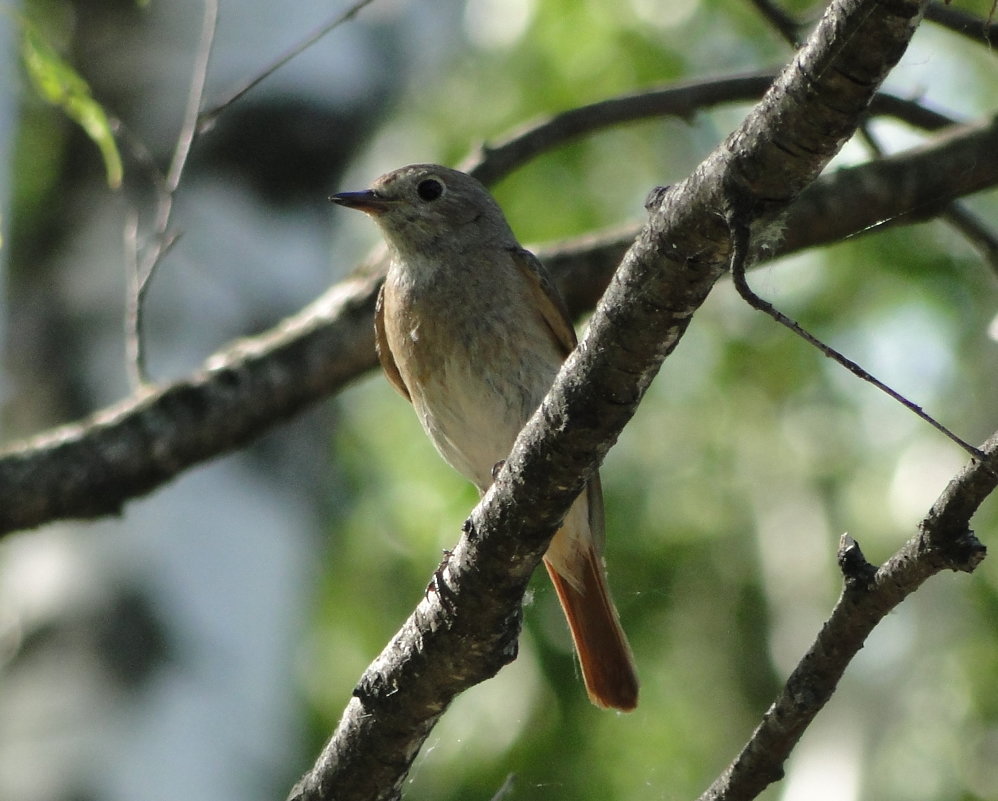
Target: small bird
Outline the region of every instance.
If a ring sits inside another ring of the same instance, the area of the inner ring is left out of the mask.
[[[537,258],[519,245],[500,208],[482,184],[469,175],[440,165],[418,164],[400,168],[379,178],[369,190],[336,194],[331,201],[369,214],[381,229],[390,251],[390,265],[376,305],[375,330],[379,360],[389,381],[413,406],[424,429],[442,457],[484,493],[492,483],[495,467],[507,457],[518,434],[547,394],[561,365],[576,343],[575,333],[563,301]],[[608,588],[603,556],[604,518],[600,479],[596,474],[570,509],[543,559],[566,616],[591,702],[600,707],[628,711],[637,707],[638,685],[632,654]]]

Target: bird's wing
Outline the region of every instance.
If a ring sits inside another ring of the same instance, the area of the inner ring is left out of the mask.
[[[569,313],[560,294],[548,275],[546,270],[533,253],[521,248],[512,248],[511,253],[514,263],[527,280],[535,302],[552,334],[556,344],[565,357],[573,350],[577,342],[575,331]]]
[[[384,284],[382,284],[377,297],[375,312],[375,341],[377,356],[387,378],[394,388],[404,397],[411,402],[411,396],[401,375],[389,346],[384,323]]]
[[[527,279],[535,301],[557,345],[566,357],[575,347],[577,340],[570,316],[562,298],[540,261],[527,250],[516,248],[512,252],[514,262]],[[586,490],[589,515],[589,524],[597,557],[603,553],[605,540],[605,531],[603,501],[599,474],[597,472],[590,480]]]
[[[588,505],[588,515],[593,544],[597,557],[601,559],[605,549],[606,541],[604,507],[600,475],[597,471],[590,480],[585,491]]]

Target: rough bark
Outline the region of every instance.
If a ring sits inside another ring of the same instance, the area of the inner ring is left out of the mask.
[[[522,592],[562,515],[633,414],[652,378],[727,265],[730,249],[727,215],[750,216],[760,231],[779,216],[817,174],[857,126],[878,85],[902,53],[922,13],[922,3],[844,0],[832,4],[815,33],[747,120],[682,185],[650,194],[649,221],[628,251],[595,312],[583,340],[565,364],[547,398],[520,435],[497,480],[465,523],[465,535],[435,580],[435,588],[364,675],[337,728],[318,761],[292,792],[294,800],[398,798],[409,765],[438,717],[457,693],[490,676],[511,658]]]
[[[375,266],[362,275],[335,285],[319,300],[266,333],[228,346],[207,360],[201,370],[190,377],[125,400],[89,418],[8,446],[0,455],[0,535],[63,518],[90,518],[119,512],[126,502],[152,491],[194,465],[235,450],[314,403],[332,395],[376,366],[372,329],[374,299],[380,280]],[[807,189],[785,214],[782,238],[759,258],[764,259],[831,243],[858,232],[926,219],[951,200],[998,184],[998,119],[969,126],[957,126],[917,149],[824,176]],[[583,238],[539,251],[558,283],[573,314],[591,310],[638,231],[636,227]]]

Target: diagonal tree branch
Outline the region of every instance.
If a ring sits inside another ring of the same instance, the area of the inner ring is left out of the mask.
[[[814,34],[749,117],[681,186],[652,192],[648,204],[650,217],[605,293],[578,348],[570,355],[543,404],[524,428],[496,481],[465,523],[465,534],[436,580],[437,592],[424,601],[362,677],[335,733],[312,768],[291,794],[304,801],[395,798],[423,740],[456,694],[490,676],[513,657],[523,590],[561,517],[629,420],[655,374],[726,267],[730,249],[724,212],[733,204],[752,211],[760,228],[783,211],[818,173],[856,127],[877,86],[900,57],[919,20],[923,5],[913,0],[843,0],[833,2]]]
[[[263,335],[238,342],[207,360],[201,370],[189,378],[133,396],[80,423],[67,425],[42,434],[0,455],[0,530],[6,533],[64,517],[87,518],[118,513],[126,501],[150,492],[193,465],[238,448],[309,405],[339,389],[374,366],[373,310],[379,279],[374,277],[344,281],[297,315]]]
[[[998,484],[998,432],[980,448],[991,457],[989,465],[973,460],[950,483],[919,525],[919,532],[878,569],[867,564],[854,540],[845,535],[839,549],[839,562],[847,579],[841,597],[810,648],[801,660],[742,751],[698,801],[748,801],[783,775],[783,765],[808,725],[829,700],[845,670],[879,622],[930,577],[944,570],[972,572],[985,556],[987,551],[969,528],[969,520]]]
[[[801,36],[807,32],[806,27],[772,0],[750,0],[767,22],[794,48],[798,47],[801,43]]]
[[[699,112],[718,105],[741,101],[755,101],[768,89],[776,75],[771,70],[719,79],[693,80],[619,96],[555,114],[515,131],[498,144],[483,145],[478,152],[468,157],[458,168],[471,174],[487,185],[497,182],[528,160],[587,134],[625,123],[657,117],[670,116],[689,119]]]
[[[376,267],[370,266],[359,275],[336,285],[314,303],[265,334],[239,342],[210,357],[199,372],[184,380],[143,392],[84,420],[9,446],[0,456],[0,535],[64,518],[87,518],[117,513],[127,501],[157,488],[192,466],[241,447],[279,423],[332,394],[375,367],[372,318],[379,277]],[[804,192],[787,213],[782,240],[764,258],[829,243],[884,225],[912,222],[933,216],[948,199],[998,185],[998,160],[986,156],[998,151],[998,119],[975,125],[956,128],[916,150],[824,176]],[[616,235],[589,236],[540,254],[555,276],[570,308],[576,315],[593,307],[638,229],[628,229]]]
[[[770,70],[731,77],[695,80],[642,90],[561,112],[516,130],[499,143],[483,145],[478,152],[469,156],[459,168],[470,173],[487,185],[495,183],[532,158],[566,144],[582,136],[625,123],[667,116],[690,120],[698,113],[722,104],[755,101],[769,88],[777,74]],[[877,94],[870,107],[871,114],[891,116],[926,130],[936,130],[954,124],[953,120],[916,102],[887,94]]]
[[[994,22],[995,6],[992,2],[989,16],[985,18],[979,17],[964,10],[952,7],[949,3],[932,2],[926,9],[926,19],[930,20],[992,50],[998,38],[998,23]]]
[[[221,114],[253,89],[336,29],[355,17],[374,0],[356,0],[352,5],[324,23],[277,57],[255,74],[228,91],[223,98],[199,114],[197,118],[197,132],[202,133],[214,125]]]
[[[809,186],[786,212],[781,239],[755,255],[759,262],[900,225],[908,225],[934,218],[952,200],[998,185],[998,160],[987,156],[998,151],[998,117],[975,125],[954,127],[922,146],[872,162],[826,174]],[[539,250],[538,254],[558,281],[570,310],[592,309],[640,227],[633,225]]]

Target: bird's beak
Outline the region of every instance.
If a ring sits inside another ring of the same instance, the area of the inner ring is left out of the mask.
[[[356,209],[369,214],[378,215],[386,211],[392,205],[392,201],[372,190],[338,193],[329,197],[330,201],[346,207]]]

